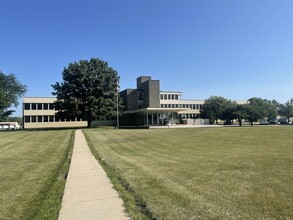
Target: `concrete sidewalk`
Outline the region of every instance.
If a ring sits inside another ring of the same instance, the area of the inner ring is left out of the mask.
[[[74,220],[81,219],[79,220],[105,219],[110,220],[115,219],[130,219],[124,211],[123,202],[107,176],[105,172],[91,153],[84,136],[82,130],[77,130],[75,134],[75,139],[73,153],[64,193],[61,209],[59,215],[59,220]]]

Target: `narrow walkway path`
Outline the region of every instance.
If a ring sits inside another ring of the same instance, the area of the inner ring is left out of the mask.
[[[64,193],[61,209],[59,215],[59,220],[73,220],[77,219],[81,220],[105,219],[109,220],[116,219],[130,219],[124,211],[123,202],[107,176],[105,172],[91,153],[84,136],[82,130],[77,130],[75,134],[75,139],[73,153]]]

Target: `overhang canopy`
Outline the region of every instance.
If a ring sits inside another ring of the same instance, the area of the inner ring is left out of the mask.
[[[140,108],[142,109],[138,109],[132,110],[124,111],[125,114],[144,113],[160,112],[163,113],[171,113],[178,112],[176,113],[183,111],[191,109],[189,108]]]

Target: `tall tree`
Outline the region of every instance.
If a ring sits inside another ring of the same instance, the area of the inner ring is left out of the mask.
[[[292,98],[289,100],[284,104],[280,104],[279,112],[278,110],[279,115],[286,117],[288,119],[288,123],[291,116],[292,118],[293,116],[293,98]]]
[[[211,124],[214,124],[215,121],[218,125],[218,119],[220,119],[221,113],[228,105],[232,103],[231,101],[224,98],[225,97],[217,96],[212,96],[205,100],[205,102],[202,109],[200,111],[200,117],[203,118],[207,118],[209,119]]]
[[[85,60],[81,60],[78,62],[70,63],[68,67],[62,72],[63,82],[52,85],[53,89],[56,91],[51,94],[56,95],[57,99],[55,103],[55,109],[59,112],[56,114],[65,117],[78,117],[82,118],[88,122],[88,127],[90,127],[92,122],[95,118],[104,119],[105,117],[114,116],[115,114],[117,99],[117,85],[119,78],[117,71],[110,67],[109,67],[108,63],[99,59],[92,58],[89,61]]]
[[[27,90],[26,85],[23,84],[18,81],[16,77],[13,73],[6,75],[0,71],[0,120],[4,120],[15,111],[9,109],[14,106],[15,107],[19,104],[18,99],[22,97],[25,93]]]

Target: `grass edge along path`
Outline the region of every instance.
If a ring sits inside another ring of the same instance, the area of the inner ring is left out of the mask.
[[[124,179],[116,172],[114,168],[109,165],[105,160],[103,160],[96,149],[93,146],[88,137],[86,132],[83,132],[84,134],[89,147],[92,153],[96,159],[102,167],[108,176],[112,183],[114,187],[117,191],[122,199],[126,210],[132,219],[142,220],[146,219],[157,219],[155,216],[148,208],[145,201],[138,196],[125,179]]]
[[[187,129],[135,130],[119,130],[115,131],[97,130],[84,130],[93,147],[97,150],[101,158],[113,168],[116,173],[126,180],[140,197],[147,203],[147,207],[158,217],[164,219],[194,219],[198,218],[211,219],[217,219],[222,218],[233,219],[292,219],[292,174],[293,139],[292,127],[283,127],[262,127],[199,129]]]
[[[58,167],[54,171],[49,182],[45,185],[41,191],[42,196],[39,202],[39,208],[33,213],[31,213],[28,219],[57,219],[61,208],[62,201],[66,180],[70,165],[73,148],[75,136],[75,130],[72,130],[68,148],[66,153],[65,153],[63,158],[60,162]],[[27,209],[28,213],[31,211]]]

